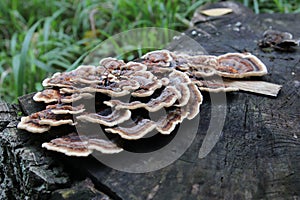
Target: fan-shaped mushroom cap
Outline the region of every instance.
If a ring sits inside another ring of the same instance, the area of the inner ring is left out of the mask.
[[[37,112],[25,117],[22,117],[20,122],[17,127],[20,129],[22,129],[35,133],[40,133],[48,131],[53,126],[58,126],[66,124],[73,125],[74,125],[71,115],[67,115],[64,113],[71,112],[78,112],[82,110],[81,106],[77,107],[68,107],[68,108],[63,106],[53,105],[54,106],[50,106],[45,110],[44,110]],[[52,108],[57,112],[61,112],[63,114],[56,114],[52,112]]]
[[[189,75],[195,77],[206,77],[211,76],[216,74],[215,66],[217,66],[217,57],[215,56],[202,55],[192,56],[184,54],[172,54],[175,60],[175,69],[185,72]]]
[[[60,101],[60,102],[65,103],[72,103],[79,100],[84,99],[90,99],[94,98],[94,95],[89,93],[73,93],[75,94],[67,95],[62,95]]]
[[[144,97],[152,95],[155,91],[155,90],[160,88],[162,87],[164,82],[163,82],[155,77],[151,72],[147,71],[138,71],[140,72],[136,72],[132,78],[134,80],[138,82],[140,86],[141,87],[137,90],[132,92],[131,95],[137,97]]]
[[[262,76],[266,74],[267,74],[267,69],[265,65],[256,57],[253,55],[249,53],[241,54],[243,53],[228,53],[217,57],[218,63],[218,64],[215,69],[218,71],[218,74],[224,77],[235,78],[240,78],[252,76]]]
[[[211,76],[215,75],[219,75],[224,77],[235,78],[240,78],[252,76],[261,76],[267,74],[267,68],[258,58],[253,55],[249,53],[229,53],[217,57],[213,56],[204,55],[192,56],[181,54],[177,55],[173,55],[175,62],[175,68],[181,71],[186,72],[189,76],[198,78]]]
[[[100,66],[102,66],[107,69],[113,69],[120,68],[120,67],[125,65],[125,62],[123,60],[119,60],[115,58],[109,57],[108,58],[104,58],[99,62]]]
[[[55,89],[45,89],[44,91],[38,92],[33,96],[33,100],[37,102],[51,103],[58,102],[67,103],[71,103],[77,101],[81,99],[90,99],[94,97],[95,96],[89,93],[79,93],[69,94],[69,95],[62,92],[62,94],[59,90]]]
[[[162,134],[169,134],[175,129],[176,125],[180,123],[186,118],[188,114],[184,109],[180,108],[177,108],[173,110],[168,112],[166,116],[161,117],[157,122],[156,130]]]
[[[79,114],[84,112],[85,111],[84,106],[83,104],[79,105],[75,107],[74,107],[70,105],[59,104],[55,104],[53,105],[49,105],[45,108],[48,110],[51,110],[52,113],[57,114]]]
[[[173,85],[179,92],[180,90],[180,95],[178,99],[178,104],[175,106],[181,106],[186,105],[190,97],[190,93],[187,84],[191,82],[191,81],[187,75],[186,74],[176,70],[174,70],[168,77],[170,81],[169,85]]]
[[[131,112],[128,110],[123,109],[119,110],[114,110],[111,114],[107,115],[102,115],[95,113],[90,113],[77,116],[77,119],[84,122],[88,122],[101,124],[107,126],[114,126],[118,124],[122,123],[127,120],[131,117]]]
[[[111,133],[115,133],[119,134],[122,138],[130,140],[134,140],[139,139],[146,135],[148,133],[155,129],[156,125],[156,123],[148,119],[143,119],[137,123],[135,126],[129,127],[124,127],[118,126],[114,128],[107,128],[105,129],[106,131]]]
[[[95,72],[97,71],[95,66],[87,65],[84,65],[80,66],[75,70],[68,72],[60,72],[56,73],[50,78],[46,78],[42,83],[43,86],[46,87],[69,87],[73,85],[75,83],[79,84],[79,80],[84,79],[88,79],[92,80],[95,79]]]
[[[130,61],[124,65],[121,69],[123,70],[125,75],[128,75],[132,74],[128,72],[130,71],[132,71],[136,72],[141,71],[145,71],[147,70],[147,66],[141,63]]]
[[[113,107],[117,110],[122,109],[128,109],[132,110],[133,109],[144,108],[150,112],[155,112],[164,107],[169,107],[173,105],[176,101],[180,95],[179,91],[174,87],[172,86],[167,86],[162,92],[159,97],[151,99],[148,103],[143,103],[139,101],[135,101],[128,103],[123,102],[119,100],[114,100],[104,101],[104,104],[109,105],[107,106]]]
[[[143,63],[145,63],[147,65],[154,65],[158,66],[169,67],[170,65],[170,63],[173,59],[168,50],[156,50],[158,51],[153,51],[146,54],[141,57],[143,60],[144,58]]]
[[[192,119],[200,112],[200,106],[202,103],[203,98],[201,93],[198,89],[193,83],[189,83],[188,86],[190,93],[190,97],[188,103],[186,104],[184,109],[185,109],[188,114],[187,117],[187,119],[191,120]]]
[[[40,125],[59,126],[65,124],[73,125],[73,121],[69,115],[57,115],[51,112],[53,111],[49,110],[43,110],[38,112],[37,112],[25,117],[23,117],[21,118],[21,122],[25,123],[29,123],[33,122]]]
[[[38,92],[33,96],[33,100],[37,102],[42,102],[47,103],[58,102],[60,100],[61,96],[58,90],[52,89],[47,89],[40,92]]]
[[[214,80],[193,80],[193,83],[199,87],[200,91],[213,92],[213,93],[224,92],[238,91],[239,89],[240,88],[233,87],[228,85],[223,82],[218,81]]]
[[[89,155],[95,150],[105,154],[109,154],[118,153],[122,151],[123,149],[119,147],[111,141],[101,139],[86,137],[88,136],[79,136],[75,134],[69,134],[69,135],[54,139],[47,143],[43,143],[41,147],[46,148],[46,149],[63,153],[68,156],[81,156],[85,157]]]
[[[18,129],[22,129],[32,133],[42,133],[50,130],[51,128],[51,126],[47,125],[40,125],[40,124],[25,120],[24,120],[20,122],[19,122],[17,126]]]

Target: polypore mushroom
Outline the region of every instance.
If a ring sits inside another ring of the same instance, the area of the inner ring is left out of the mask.
[[[68,156],[70,156],[85,157],[89,155],[95,150],[105,154],[112,154],[121,152],[123,149],[117,146],[117,145],[110,141],[86,136],[80,136],[73,133],[69,134],[69,135],[54,139],[49,142],[45,143],[42,144],[42,147],[47,149],[50,150],[58,152],[63,153]]]
[[[59,90],[51,89],[47,89],[45,90],[41,91],[43,92],[38,92],[33,96],[33,100],[37,102],[51,103],[60,101],[61,95],[59,92]]]
[[[200,55],[192,56],[170,52],[166,50],[148,52],[137,62],[126,62],[112,58],[106,58],[101,60],[98,66],[83,65],[70,72],[57,73],[43,81],[43,85],[46,89],[34,95],[34,100],[48,104],[57,103],[53,105],[47,105],[45,110],[40,111],[29,116],[21,118],[18,128],[37,133],[48,131],[53,126],[58,126],[64,124],[74,125],[79,122],[92,123],[103,125],[106,132],[120,135],[123,139],[134,140],[142,138],[148,133],[154,130],[162,134],[169,134],[173,132],[178,124],[182,123],[184,119],[193,120],[200,111],[200,106],[203,99],[200,91],[221,92],[242,90],[273,95],[279,91],[280,87],[255,81],[244,81],[225,79],[223,82],[213,78],[217,76],[232,78],[241,78],[251,76],[261,76],[267,73],[265,65],[257,58],[251,54],[231,53],[219,56]],[[87,156],[95,150],[104,153],[117,153],[123,150],[112,142],[89,136],[80,136],[72,134],[54,139],[41,145],[47,149],[60,152],[70,156]],[[84,105],[73,106],[68,104],[84,98],[92,98],[96,96],[95,101],[95,112],[85,110]],[[148,118],[153,114],[160,113],[164,111],[165,115],[153,120]],[[76,123],[73,123],[73,115],[75,115]],[[126,103],[124,99],[129,99]]]
[[[203,98],[201,93],[198,89],[193,83],[189,83],[188,86],[190,93],[190,97],[188,102],[185,106],[184,110],[188,113],[187,118],[187,119],[191,120],[192,119],[198,114],[200,110],[200,106],[202,103]]]
[[[41,133],[49,130],[51,126],[58,126],[66,124],[72,125],[74,124],[71,116],[69,115],[57,115],[52,112],[51,109],[47,109],[32,114],[28,116],[24,117],[21,118],[21,122],[18,124],[18,128],[21,129],[28,130],[26,131],[37,133]]]
[[[83,104],[77,105],[79,106],[74,107],[70,105],[59,104],[55,104],[53,105],[49,105],[45,108],[48,110],[52,110],[50,111],[54,114],[79,114],[84,112],[85,111],[84,106]]]
[[[267,69],[265,65],[256,57],[251,54],[247,53],[243,54],[239,53],[228,53],[217,57],[218,64],[215,68],[218,72],[218,74],[224,77],[235,78],[242,78],[252,76],[262,76],[266,74],[267,74]]]
[[[168,112],[167,115],[164,116],[159,119],[156,124],[156,130],[162,134],[169,134],[175,129],[176,125],[180,123],[185,119],[188,114],[188,113],[183,110],[183,108],[177,108],[173,110]]]
[[[95,96],[89,93],[80,93],[68,94],[64,93],[59,90],[55,89],[45,89],[44,91],[38,92],[33,96],[33,100],[37,102],[43,102],[47,104],[50,103],[58,102],[65,103],[71,103],[77,101],[81,99],[90,99],[94,97]]]
[[[42,133],[50,130],[51,128],[51,126],[47,125],[43,125],[36,123],[32,121],[28,121],[23,118],[22,118],[20,122],[18,123],[17,127],[18,129],[22,129],[32,133]]]
[[[165,84],[165,79],[161,81],[162,80],[157,79],[151,72],[147,71],[142,71],[134,73],[136,74],[131,78],[139,83],[140,87],[139,89],[131,93],[132,96],[137,97],[144,97],[152,95],[155,91],[155,90],[160,88]]]
[[[230,86],[226,84],[222,81],[212,80],[193,80],[193,83],[199,87],[200,91],[212,92],[214,93],[225,92],[238,91],[239,89],[240,88]]]
[[[105,131],[112,133],[116,133],[120,135],[122,138],[130,140],[136,140],[141,138],[156,128],[156,124],[155,122],[148,119],[141,119],[136,125],[129,127],[125,127],[119,126],[112,128],[106,128]]]
[[[191,81],[187,75],[179,71],[174,70],[168,77],[170,81],[169,85],[173,85],[180,93],[180,97],[178,99],[178,104],[175,105],[177,106],[182,106],[186,105],[190,97],[190,92],[188,87],[187,84],[191,82]]]
[[[159,110],[164,107],[169,107],[173,105],[176,101],[181,96],[178,90],[173,86],[167,86],[157,98],[153,98],[147,103],[143,103],[139,101],[135,101],[127,103],[117,100],[104,101],[103,103],[109,106],[113,107],[118,110],[121,109],[129,109],[131,110],[140,108],[144,108],[150,112],[155,112]]]
[[[118,110],[114,110],[111,114],[107,115],[103,115],[96,113],[90,113],[77,116],[77,119],[81,121],[86,122],[96,123],[107,126],[114,126],[123,122],[127,120],[131,117],[131,113],[129,110],[125,109],[122,109]]]
[[[175,69],[185,72],[191,77],[201,78],[202,77],[207,77],[217,75],[224,77],[233,78],[242,78],[252,76],[262,76],[267,74],[267,68],[258,58],[253,55],[249,53],[229,53],[219,56],[200,55],[196,56],[191,56],[182,54],[178,55],[174,55],[175,63]]]
[[[143,59],[142,63],[152,66],[152,65],[164,67],[169,67],[172,60],[173,60],[172,56],[171,56],[169,51],[165,50],[156,50],[158,51],[153,51],[146,54],[141,57]]]

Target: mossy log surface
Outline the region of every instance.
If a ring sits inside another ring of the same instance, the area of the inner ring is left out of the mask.
[[[210,55],[218,55],[230,52],[250,52],[260,58],[266,65],[269,71],[268,75],[258,79],[278,84],[283,86],[277,98],[273,98],[244,92],[235,92],[227,94],[227,110],[225,124],[218,142],[213,149],[205,158],[199,159],[198,153],[207,131],[210,120],[211,104],[209,95],[204,94],[204,102],[201,108],[199,129],[196,137],[189,149],[185,152],[183,156],[172,164],[158,171],[140,174],[121,172],[105,166],[92,157],[84,158],[72,158],[53,152],[49,152],[41,148],[41,143],[69,131],[66,127],[57,128],[46,134],[32,134],[17,130],[16,125],[19,118],[17,114],[20,106],[0,103],[0,160],[0,199],[41,199],[56,198],[67,199],[69,193],[76,196],[77,188],[86,188],[89,192],[81,194],[90,194],[86,197],[109,198],[98,191],[103,192],[114,199],[190,199],[300,199],[300,111],[299,97],[300,85],[300,50],[296,48],[295,52],[282,52],[276,51],[264,52],[257,45],[257,41],[262,38],[263,32],[271,27],[276,30],[287,31],[293,34],[296,38],[300,36],[300,14],[265,14],[255,15],[247,9],[237,4],[230,4],[234,9],[234,13],[198,23],[185,33],[200,43]],[[20,103],[23,113],[28,114],[40,109],[42,105],[32,102],[32,94],[20,98]],[[86,185],[78,187],[79,182],[86,178],[93,180],[80,183]],[[215,7],[224,6],[224,3],[214,5]]]

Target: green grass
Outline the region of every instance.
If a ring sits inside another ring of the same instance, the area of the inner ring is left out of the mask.
[[[110,36],[131,29],[141,27],[162,27],[182,31],[188,28],[185,22],[190,19],[196,8],[208,2],[217,2],[209,0],[202,0],[198,1],[192,0],[149,0],[145,1],[119,0],[112,1],[108,0],[54,0],[50,1],[42,0],[29,0],[25,1],[15,0],[0,0],[0,99],[10,102],[15,102],[18,96],[31,92],[42,89],[41,82],[46,76],[56,71],[64,71],[75,67],[83,60],[85,53],[94,47],[100,42]],[[251,8],[257,13],[261,13],[266,12],[270,13],[277,12],[285,13],[300,12],[300,4],[299,0],[240,0],[241,3]]]

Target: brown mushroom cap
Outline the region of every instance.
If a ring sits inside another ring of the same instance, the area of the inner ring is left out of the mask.
[[[169,85],[173,85],[180,93],[180,95],[178,99],[178,104],[175,106],[182,106],[186,105],[190,97],[190,93],[187,84],[191,82],[191,81],[188,76],[184,73],[176,70],[174,70],[168,77],[170,81]]]
[[[20,121],[24,123],[29,122],[34,122],[34,123],[42,125],[57,126],[65,124],[69,124],[72,125],[73,123],[73,121],[69,115],[57,115],[51,112],[53,111],[50,110],[44,110],[37,112],[30,115],[26,117],[22,117]]]
[[[45,108],[48,110],[51,110],[52,113],[57,114],[79,114],[84,112],[85,111],[84,106],[83,104],[77,105],[79,106],[74,107],[70,105],[59,104],[55,104],[53,105],[49,105]]]
[[[85,122],[97,123],[103,125],[111,127],[116,125],[122,123],[127,120],[131,117],[131,113],[129,110],[123,109],[119,109],[121,110],[114,110],[111,114],[107,115],[103,115],[95,113],[91,113],[85,114],[78,116],[77,117],[78,120]]]
[[[200,105],[202,104],[203,98],[201,93],[198,89],[193,83],[189,83],[188,86],[190,93],[190,97],[188,103],[186,104],[184,109],[185,109],[188,114],[187,117],[187,119],[191,120],[192,119],[200,112]]]
[[[89,155],[95,150],[105,154],[109,154],[118,153],[122,151],[123,149],[119,147],[111,141],[101,139],[86,137],[88,136],[79,136],[75,134],[69,134],[69,135],[54,139],[47,143],[43,143],[41,147],[46,148],[46,149],[63,153],[68,156],[72,156],[85,157]]]
[[[37,102],[43,102],[47,104],[50,103],[58,102],[67,103],[71,103],[77,101],[81,99],[90,99],[94,97],[95,96],[89,93],[83,93],[65,94],[64,92],[57,89],[45,89],[44,91],[38,92],[33,96],[33,100]]]
[[[115,58],[109,57],[107,58],[103,58],[105,59],[100,60],[99,64],[101,65],[99,66],[102,66],[107,69],[114,69],[119,68],[125,65],[125,62],[123,60],[119,60]]]
[[[150,112],[155,112],[159,110],[164,107],[169,107],[173,105],[180,96],[180,94],[176,88],[172,86],[167,86],[157,98],[153,98],[147,103],[143,103],[139,101],[135,101],[128,103],[123,102],[119,100],[114,100],[104,101],[103,103],[109,106],[113,107],[117,110],[122,109],[129,109],[131,110],[140,108],[144,108]]]
[[[148,71],[138,71],[140,72],[136,72],[132,78],[134,80],[138,82],[140,86],[139,89],[132,92],[131,95],[137,97],[144,97],[152,95],[155,91],[155,90],[160,88],[162,87],[164,82],[158,79],[152,73]]]
[[[52,89],[47,89],[40,92],[38,92],[33,96],[33,100],[37,102],[41,102],[48,103],[58,102],[60,100],[61,96],[61,95],[58,90]]]
[[[156,125],[156,123],[148,119],[143,119],[140,121],[135,125],[131,127],[124,127],[118,126],[114,128],[106,128],[105,131],[112,133],[116,133],[120,135],[122,138],[130,140],[134,140],[139,139],[146,135],[148,133],[155,129]]]
[[[217,66],[217,58],[216,56],[202,55],[192,56],[184,54],[172,54],[175,60],[175,69],[185,72],[189,75],[195,77],[205,77],[212,76],[216,74],[215,66]]]
[[[226,83],[222,81],[222,82],[214,80],[193,80],[193,83],[199,87],[200,91],[203,91],[216,93],[223,92],[227,92],[238,91],[239,89],[240,88],[230,86],[226,84]]]
[[[166,115],[162,117],[156,122],[157,126],[156,125],[156,130],[162,134],[169,134],[175,129],[176,125],[180,123],[187,117],[188,113],[186,112],[181,108],[177,108],[173,110],[168,112],[167,115]]]
[[[31,121],[24,120],[20,122],[19,122],[17,126],[18,129],[22,129],[32,133],[43,133],[50,130],[51,128],[51,126],[47,125],[41,125],[37,123]]]
[[[243,53],[228,53],[217,57],[218,63],[218,64],[215,69],[218,71],[218,74],[224,77],[235,78],[240,78],[252,76],[262,76],[266,74],[267,74],[267,69],[265,65],[256,57],[253,55],[249,53],[241,54]]]
[[[154,65],[158,66],[169,67],[170,65],[170,63],[173,59],[169,51],[167,50],[156,50],[158,51],[153,51],[146,54],[141,57],[143,59],[143,63],[147,65]]]
[[[192,56],[181,54],[177,55],[173,55],[175,62],[175,68],[181,71],[186,72],[189,76],[198,78],[210,76],[217,75],[224,77],[235,78],[240,78],[252,76],[264,76],[267,72],[267,68],[258,58],[253,55],[249,53],[229,53],[217,57],[213,56],[204,55]]]

